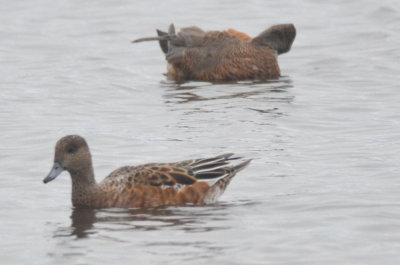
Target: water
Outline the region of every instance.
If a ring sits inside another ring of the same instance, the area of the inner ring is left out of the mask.
[[[185,1],[35,1],[4,1],[0,10],[0,131],[0,208],[0,259],[2,264],[343,264],[398,264],[400,260],[400,119],[398,86],[400,65],[400,7],[397,1],[241,1],[199,1],[192,3]],[[176,207],[146,210],[135,209],[77,210],[70,205],[70,177],[65,173],[48,185],[41,183],[52,163],[55,142],[61,137],[71,133],[83,135],[87,140],[92,151],[97,181],[117,167],[150,162],[169,162],[230,152],[254,159],[250,167],[236,176],[218,204],[205,207]],[[297,26],[298,34],[291,51],[279,58],[283,78],[266,83],[246,82],[219,84],[196,82],[176,84],[164,78],[166,64],[157,43],[130,44],[130,40],[155,34],[155,28],[166,29],[172,21],[178,27],[197,25],[205,29],[224,29],[232,27],[255,36],[271,24],[292,22]]]

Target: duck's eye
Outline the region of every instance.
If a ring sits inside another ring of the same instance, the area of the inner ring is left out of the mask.
[[[76,148],[74,147],[68,147],[67,152],[70,153],[74,153],[76,150]]]

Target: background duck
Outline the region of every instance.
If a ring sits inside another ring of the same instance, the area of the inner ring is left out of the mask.
[[[116,207],[122,208],[141,207],[153,207],[192,204],[197,205],[203,205],[216,202],[217,198],[223,193],[232,178],[249,164],[250,160],[238,164],[234,166],[228,166],[229,162],[238,158],[231,154],[227,154],[205,159],[188,160],[174,163],[155,163],[136,166],[127,166],[117,169],[110,174],[100,183],[96,182],[89,148],[84,138],[77,135],[70,135],[62,138],[56,143],[54,164],[49,174],[42,182],[47,183],[53,180],[65,170],[69,172],[72,180],[72,204],[77,207],[81,206],[97,208]]]
[[[145,41],[158,40],[162,50],[166,55],[166,59],[168,62],[168,78],[178,81],[190,80],[207,81],[224,81],[258,79],[258,80],[277,79],[280,75],[280,70],[277,59],[278,55],[289,51],[296,35],[296,30],[293,24],[281,24],[272,26],[252,39],[248,34],[231,29],[223,31],[205,31],[195,26],[183,28],[176,34],[174,25],[172,23],[167,33],[157,29],[158,37],[141,38],[133,41],[134,43]]]

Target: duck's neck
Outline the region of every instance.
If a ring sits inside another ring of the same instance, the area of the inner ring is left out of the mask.
[[[99,188],[94,176],[94,172],[91,163],[76,169],[70,171],[72,182],[72,199],[73,205],[91,206],[91,205],[95,199],[96,194],[99,192]]]

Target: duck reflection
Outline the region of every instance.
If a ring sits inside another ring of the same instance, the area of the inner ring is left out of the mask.
[[[265,81],[261,82],[252,81],[215,83],[193,82],[180,83],[172,82],[161,82],[163,87],[167,88],[164,97],[166,103],[174,103],[181,104],[200,101],[207,101],[242,98],[253,98],[257,101],[261,100],[266,101],[277,101],[291,103],[294,97],[288,92],[289,88],[293,87],[291,79],[283,76],[281,79],[273,81]],[[211,91],[206,88],[213,87]],[[223,88],[227,86],[227,90]]]
[[[222,204],[208,207],[197,207],[193,206],[181,207],[157,208],[145,209],[141,208],[127,209],[120,209],[114,208],[98,210],[87,208],[73,208],[71,216],[71,235],[80,238],[86,238],[93,234],[99,229],[94,226],[100,224],[111,225],[106,230],[136,230],[149,231],[167,228],[168,227],[180,227],[184,230],[188,230],[198,228],[197,224],[203,217],[215,215],[216,210],[218,213],[218,218],[223,218],[226,214],[224,212],[228,206]],[[211,227],[204,227],[205,230],[214,229]]]
[[[72,232],[71,234],[76,236],[79,238],[84,238],[93,232],[90,232],[96,220],[96,216],[95,211],[94,209],[86,208],[74,208],[71,216],[72,222],[71,226],[72,228]]]

